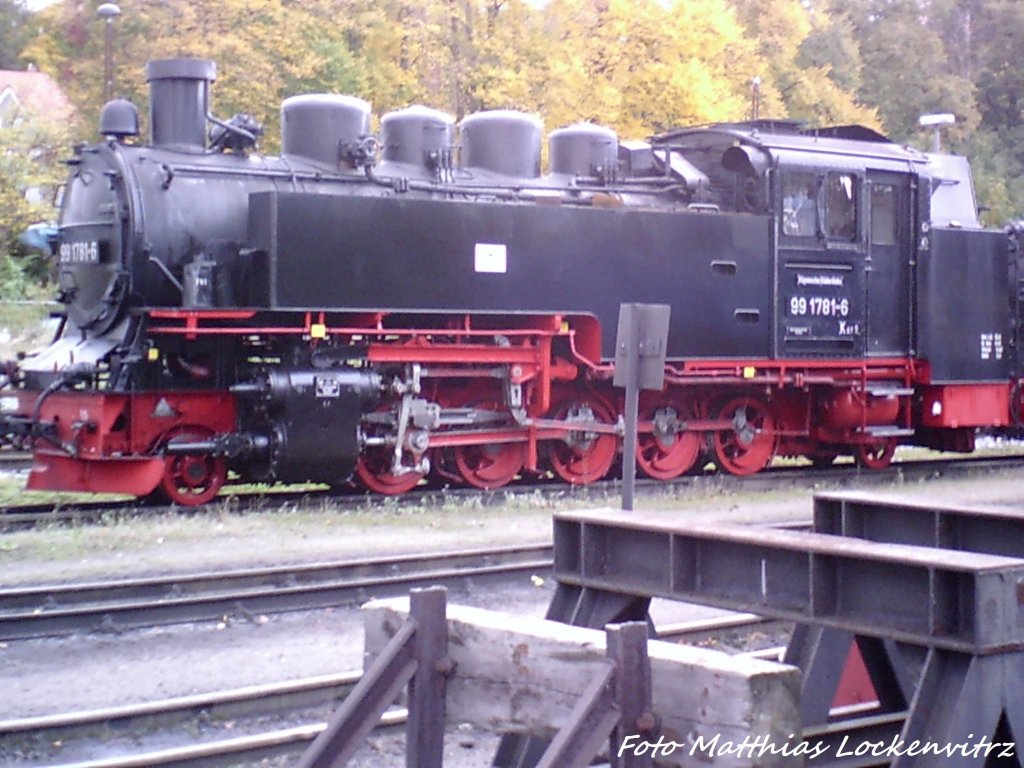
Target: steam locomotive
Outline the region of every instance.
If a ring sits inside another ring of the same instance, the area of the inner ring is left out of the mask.
[[[444,113],[417,106],[383,115],[378,137],[370,133],[371,107],[360,99],[334,95],[298,95],[282,103],[282,155],[264,158],[255,151],[261,128],[245,114],[221,121],[208,111],[214,62],[177,58],[149,63],[151,141],[141,142],[134,106],[115,99],[100,114],[101,142],[76,149],[62,205],[56,259],[64,318],[51,346],[6,367],[0,405],[2,440],[34,451],[28,488],[163,495],[185,506],[208,502],[226,481],[356,483],[383,494],[408,492],[430,474],[484,489],[498,488],[524,473],[551,473],[570,483],[585,484],[607,475],[620,454],[622,395],[613,385],[616,317],[624,301],[671,305],[664,388],[641,397],[637,462],[646,475],[667,481],[712,461],[729,474],[755,474],[778,455],[807,457],[817,465],[851,454],[868,467],[885,467],[900,442],[970,452],[979,429],[1013,431],[1021,426],[1020,257],[1015,234],[981,228],[968,163],[961,157],[919,152],[858,126],[808,130],[791,122],[761,121],[681,129],[640,141],[620,141],[610,129],[581,123],[549,134],[548,173],[541,174],[542,125],[535,117],[505,110],[473,114],[456,124]]]

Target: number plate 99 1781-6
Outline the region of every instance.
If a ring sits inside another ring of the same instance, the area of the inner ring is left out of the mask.
[[[74,265],[87,264],[98,264],[101,259],[101,244],[97,241],[74,241],[72,242],[61,242],[59,250],[59,263],[64,264]]]

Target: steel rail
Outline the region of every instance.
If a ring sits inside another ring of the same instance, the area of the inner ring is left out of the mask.
[[[31,467],[33,462],[33,457],[31,452],[0,449],[0,470],[25,470]]]
[[[349,672],[198,694],[167,699],[98,709],[23,718],[0,720],[0,740],[27,733],[51,742],[73,738],[106,729],[132,732],[153,727],[177,728],[200,715],[209,719],[235,718],[256,713],[280,712],[327,704],[345,697],[360,679],[361,672]]]
[[[255,614],[310,610],[361,602],[370,598],[402,595],[415,586],[439,584],[458,587],[467,581],[504,580],[519,574],[547,573],[551,567],[551,545],[540,544],[326,563],[160,577],[144,579],[74,584],[57,584],[0,590],[0,641],[71,634],[84,631],[121,631],[132,628],[218,620],[229,614],[251,619]]]

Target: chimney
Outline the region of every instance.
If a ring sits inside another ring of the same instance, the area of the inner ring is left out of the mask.
[[[214,61],[202,59],[179,58],[153,61],[147,63],[146,74],[150,87],[150,115],[151,143],[155,146],[163,146],[204,150],[206,146],[206,115],[208,111],[210,84],[216,79],[216,67]]]

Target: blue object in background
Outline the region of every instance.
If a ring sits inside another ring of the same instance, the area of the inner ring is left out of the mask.
[[[58,240],[59,234],[57,225],[50,223],[38,223],[30,226],[17,238],[21,244],[28,248],[54,253]]]

